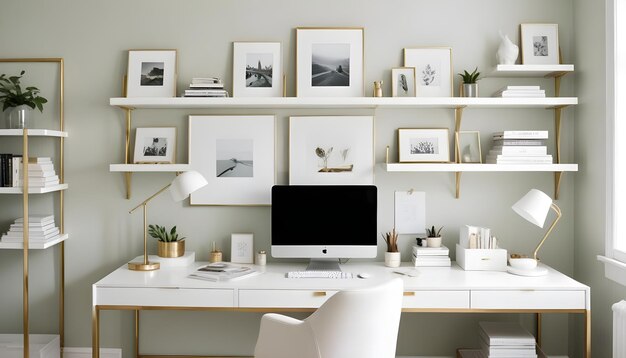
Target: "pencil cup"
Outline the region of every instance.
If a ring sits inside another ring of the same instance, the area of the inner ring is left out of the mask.
[[[220,251],[211,251],[209,254],[209,262],[212,263],[217,262],[221,262],[222,260],[222,252]]]

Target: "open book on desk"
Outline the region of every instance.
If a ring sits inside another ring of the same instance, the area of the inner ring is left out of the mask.
[[[218,281],[228,281],[250,277],[259,274],[260,272],[248,266],[241,266],[223,262],[219,262],[201,266],[188,276],[192,278],[200,279],[217,282]]]

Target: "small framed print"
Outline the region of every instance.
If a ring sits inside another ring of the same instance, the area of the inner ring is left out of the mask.
[[[520,29],[522,49],[522,64],[560,64],[558,33],[558,24],[521,24]]]
[[[399,68],[392,68],[391,72],[392,74],[392,79],[391,83],[392,87],[392,97],[416,97],[416,91],[415,68],[411,67],[403,67]]]
[[[253,253],[253,234],[249,233],[232,233],[231,236],[231,263],[254,264]]]
[[[404,48],[404,67],[415,67],[416,85],[416,95],[420,97],[450,97],[453,95],[452,56],[452,49],[448,47],[422,47],[418,48]]]
[[[176,127],[150,127],[148,128],[137,128],[136,131],[134,153],[133,162],[137,164],[162,163],[166,163],[171,164],[175,163],[176,143]]]
[[[177,50],[129,50],[128,59],[128,69],[126,83],[126,97],[176,97],[176,64]]]
[[[399,162],[449,162],[449,132],[448,128],[421,129],[408,129],[400,128],[398,134]]]
[[[480,140],[480,131],[460,131],[456,133],[457,151],[454,157],[459,158],[459,163],[482,163],[482,156]]]
[[[275,42],[233,42],[233,97],[279,97],[283,95],[283,90],[282,69],[281,64],[282,60],[281,43]]]
[[[364,97],[364,28],[296,28],[296,97]]]

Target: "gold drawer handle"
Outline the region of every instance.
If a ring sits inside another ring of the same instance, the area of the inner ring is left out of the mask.
[[[490,258],[481,258],[481,260],[486,261],[490,260]]]
[[[410,292],[406,291],[402,294],[405,296],[415,296],[415,292],[410,291],[412,292]]]
[[[328,294],[324,291],[315,291],[314,293],[313,291],[313,296],[318,297],[322,297],[327,295]]]

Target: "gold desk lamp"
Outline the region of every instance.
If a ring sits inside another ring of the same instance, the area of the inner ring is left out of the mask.
[[[508,268],[508,272],[519,275],[526,276],[539,276],[547,274],[548,270],[544,267],[537,267],[537,256],[538,252],[561,217],[561,210],[548,195],[541,191],[536,189],[531,189],[528,193],[511,207],[514,211],[528,221],[542,228],[544,224],[550,209],[552,209],[557,215],[542,239],[534,250],[532,258],[511,258],[508,262],[512,265]]]
[[[127,267],[131,270],[140,271],[150,271],[159,269],[160,265],[158,262],[148,262],[147,245],[147,230],[148,226],[147,221],[147,205],[150,201],[169,188],[172,199],[176,202],[182,201],[192,193],[208,184],[206,180],[201,174],[196,171],[187,171],[177,176],[172,182],[161,189],[131,210],[128,213],[132,213],[140,207],[143,207],[144,237],[143,236],[144,246],[143,262],[129,262]]]

